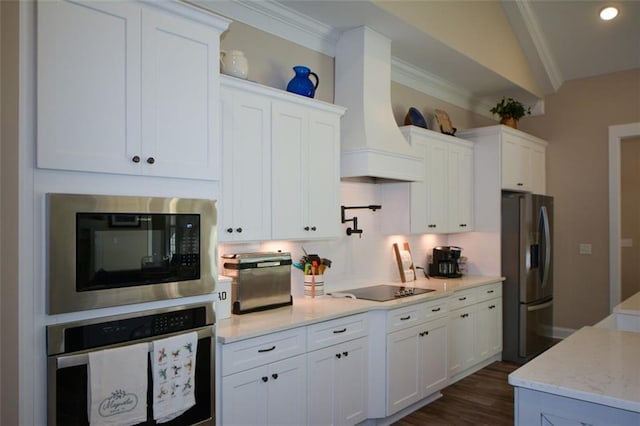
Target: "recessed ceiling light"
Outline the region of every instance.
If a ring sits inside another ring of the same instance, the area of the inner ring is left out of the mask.
[[[609,6],[604,8],[600,11],[600,18],[605,21],[608,21],[614,19],[618,14],[618,8]]]

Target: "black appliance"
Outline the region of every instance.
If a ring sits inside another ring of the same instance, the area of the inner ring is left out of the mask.
[[[434,291],[433,289],[429,289],[413,287],[409,287],[390,285],[375,285],[377,286],[372,286],[349,290],[341,291],[335,295],[353,296],[357,299],[362,299],[382,302],[410,296],[422,294]]]
[[[79,321],[72,323],[49,325],[47,331],[48,425],[88,425],[88,365],[89,353],[104,349],[148,342],[150,353],[153,349],[153,341],[174,335],[197,331],[198,339],[196,354],[195,379],[194,385],[196,404],[179,416],[163,425],[215,425],[215,406],[214,402],[215,376],[214,370],[215,326],[215,317],[211,303],[200,303]],[[152,409],[153,403],[153,385],[151,381],[151,363],[147,360],[149,381],[147,400],[148,420],[140,425],[154,425]]]
[[[436,277],[457,278],[462,276],[458,262],[460,258],[462,249],[460,247],[452,246],[438,246],[433,249],[432,262],[428,266],[429,275]]]
[[[519,193],[504,192],[502,198],[502,252],[501,256],[502,274],[505,278],[503,285],[503,360],[519,363],[524,363],[548,348],[553,344],[553,211],[553,198],[548,196]]]

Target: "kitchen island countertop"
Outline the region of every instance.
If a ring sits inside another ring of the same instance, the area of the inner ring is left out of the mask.
[[[376,310],[387,310],[446,297],[458,291],[483,285],[503,281],[503,277],[489,276],[464,276],[460,278],[448,279],[431,277],[430,279],[420,277],[412,283],[390,282],[378,282],[374,285],[380,284],[401,285],[408,286],[408,284],[435,290],[424,294],[401,298],[385,302],[378,302],[358,299],[344,298],[337,298],[327,295],[314,298],[294,298],[293,305],[275,309],[240,315],[232,315],[229,319],[218,320],[216,332],[218,343],[229,343],[270,333],[307,325],[350,315]]]
[[[543,392],[638,413],[640,412],[640,333],[618,329],[614,326],[599,324],[593,327],[584,327],[509,375],[509,383],[514,386]],[[615,314],[640,315],[640,292],[613,308]]]

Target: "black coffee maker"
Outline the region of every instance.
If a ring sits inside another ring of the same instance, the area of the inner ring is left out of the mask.
[[[432,262],[428,265],[429,275],[436,277],[456,278],[462,276],[458,263],[459,257],[460,259],[462,249],[460,247],[450,246],[438,246],[433,249]]]

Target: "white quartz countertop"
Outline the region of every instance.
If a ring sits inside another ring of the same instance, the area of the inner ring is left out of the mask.
[[[294,298],[293,305],[264,311],[240,315],[233,315],[229,318],[217,321],[217,340],[222,343],[228,343],[279,331],[373,310],[388,310],[403,306],[432,300],[448,296],[456,291],[496,282],[504,281],[502,277],[476,276],[465,276],[455,279],[432,278],[428,279],[420,277],[415,281],[410,283],[392,282],[377,282],[369,285],[389,284],[394,285],[413,285],[417,287],[435,289],[433,292],[382,302],[345,298],[337,298],[327,295],[314,298]]]
[[[616,313],[630,315],[635,315],[640,316],[640,291],[615,307],[613,311]]]
[[[509,383],[512,385],[635,412],[640,412],[640,333],[629,332],[595,327],[584,327],[509,375]]]

